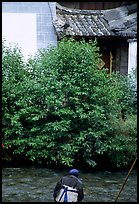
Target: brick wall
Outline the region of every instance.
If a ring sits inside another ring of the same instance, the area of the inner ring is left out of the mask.
[[[49,45],[56,45],[57,43],[57,38],[54,27],[53,26],[52,19],[54,19],[56,15],[56,2],[2,2],[2,13],[32,13],[36,14],[36,23],[37,33],[36,39],[37,45],[37,49],[44,48],[48,48]],[[10,23],[12,23],[11,21]]]

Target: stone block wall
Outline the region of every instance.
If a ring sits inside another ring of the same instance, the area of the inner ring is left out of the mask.
[[[36,30],[37,35],[36,38],[37,45],[37,49],[43,48],[47,48],[51,45],[57,45],[57,36],[52,22],[54,18],[55,20],[56,14],[56,2],[2,2],[2,13],[32,13],[36,14],[36,26],[37,32]],[[11,23],[13,22],[8,22]]]

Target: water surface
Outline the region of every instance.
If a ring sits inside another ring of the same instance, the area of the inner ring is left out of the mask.
[[[54,186],[55,188],[56,183],[62,176],[67,175],[65,171],[49,169],[45,168],[38,168],[32,167],[28,168],[24,167],[20,168],[16,168],[10,167],[12,168],[2,168],[2,202],[54,202],[52,197]],[[128,172],[125,171],[121,172],[110,172],[104,171],[92,172],[86,173],[85,171],[81,171],[80,176],[84,186],[84,191],[85,195],[84,202],[114,202],[124,182]],[[137,174],[136,170],[133,170],[130,175],[119,197],[117,202],[137,202]]]

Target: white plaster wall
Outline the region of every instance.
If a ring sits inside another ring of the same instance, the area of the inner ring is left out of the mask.
[[[26,59],[31,55],[34,55],[37,50],[42,48],[46,48],[47,50],[50,46],[54,46],[57,45],[57,37],[54,26],[53,25],[53,21],[56,16],[56,2],[2,2],[2,36],[5,37],[6,41],[8,41],[8,43],[18,43],[19,46]]]
[[[132,39],[134,40],[129,40],[129,44],[128,57],[128,74],[129,74],[134,70],[137,68],[137,43],[136,39]]]
[[[37,40],[36,35],[37,37],[36,20],[36,14],[26,13],[3,13],[2,16],[2,35],[6,40],[7,44],[9,44],[10,42],[11,45],[16,44],[20,47],[23,54],[26,60],[30,55],[34,55],[37,50]]]

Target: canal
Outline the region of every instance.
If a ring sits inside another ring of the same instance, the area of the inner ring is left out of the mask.
[[[57,170],[44,168],[28,167],[15,168],[11,167],[2,168],[2,202],[54,202],[52,197],[53,191],[57,181],[63,176],[67,173],[63,170]],[[82,180],[84,187],[84,191],[85,197],[83,202],[114,202],[123,184],[128,173],[128,171],[112,172],[102,171],[90,172],[80,171],[80,179]],[[137,171],[133,170],[130,175],[119,197],[117,202],[137,202]]]

